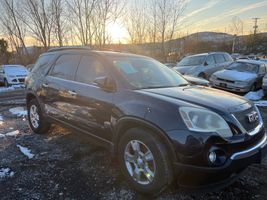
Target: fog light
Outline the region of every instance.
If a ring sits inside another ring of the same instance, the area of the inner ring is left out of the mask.
[[[210,162],[213,163],[216,161],[217,157],[216,153],[213,151],[211,152],[210,152],[208,157]]]

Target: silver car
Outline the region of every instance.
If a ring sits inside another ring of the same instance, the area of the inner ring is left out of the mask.
[[[233,60],[231,56],[227,53],[223,52],[211,52],[213,53],[196,54],[198,55],[188,56],[186,57],[181,60],[174,69],[184,75],[188,75],[202,78],[207,79],[215,72],[223,69],[233,62]]]
[[[211,76],[210,81],[211,86],[222,89],[235,92],[243,92],[254,91],[262,87],[262,81],[267,72],[267,65],[265,62],[252,60],[238,60],[230,65],[225,69],[221,71],[219,71],[215,73]]]

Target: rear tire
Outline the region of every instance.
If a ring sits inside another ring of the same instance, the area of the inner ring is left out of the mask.
[[[51,124],[47,121],[44,115],[42,114],[40,106],[37,100],[35,99],[33,99],[28,103],[27,108],[28,112],[28,116],[29,124],[31,128],[35,133],[40,134],[44,134],[48,132],[50,128]]]
[[[205,74],[204,73],[200,73],[198,76],[199,78],[206,79],[207,78]]]
[[[118,156],[121,169],[123,174],[129,185],[139,192],[155,196],[159,194],[163,191],[172,183],[173,179],[173,172],[168,154],[166,148],[158,138],[149,130],[141,128],[131,128],[125,132],[121,139],[119,143],[118,150]]]

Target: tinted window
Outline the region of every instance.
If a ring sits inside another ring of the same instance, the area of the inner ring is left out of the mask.
[[[215,61],[213,56],[211,55],[207,57],[206,62],[208,65],[211,65],[215,64]]]
[[[258,65],[244,62],[237,62],[233,63],[226,68],[229,70],[233,70],[241,72],[245,72],[254,73],[254,74],[258,73],[258,69],[259,67]]]
[[[31,72],[35,72],[37,70],[41,70],[47,66],[47,65],[53,57],[52,55],[41,55],[39,58],[31,71]]]
[[[130,85],[137,89],[148,88],[156,88],[173,87],[177,87],[186,85],[189,83],[185,79],[173,70],[162,64],[152,59],[124,57],[119,57],[117,58],[110,58],[114,66],[124,78]]]
[[[73,80],[74,76],[75,73],[80,60],[80,56],[78,55],[69,55],[65,54],[67,55],[61,55],[57,60],[55,64],[51,73],[51,76],[71,80]]]
[[[95,58],[90,56],[83,56],[81,60],[77,71],[75,80],[84,83],[93,83],[93,82],[97,77],[106,76],[106,72],[103,65]]]
[[[232,62],[233,61],[232,57],[228,54],[224,54],[224,57],[227,62]]]
[[[202,65],[204,62],[206,56],[188,56],[190,57],[186,57],[181,60],[178,64],[177,66],[189,66]]]
[[[225,62],[225,59],[223,55],[219,54],[216,54],[214,55],[216,63],[221,63]]]

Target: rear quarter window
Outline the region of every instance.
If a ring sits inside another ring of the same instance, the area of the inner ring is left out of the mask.
[[[221,63],[226,62],[226,61],[223,55],[221,54],[215,54],[214,56],[216,63]]]
[[[225,57],[226,62],[232,62],[233,61],[232,57],[228,54],[224,54],[224,59]]]

